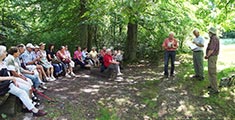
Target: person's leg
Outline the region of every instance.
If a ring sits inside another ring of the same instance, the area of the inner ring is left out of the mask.
[[[49,69],[50,69],[51,78],[54,80],[56,80],[56,78],[54,76],[54,69],[52,65],[51,66]]]
[[[200,78],[200,79],[204,79],[204,71],[203,58],[204,55],[203,52],[199,52],[198,58],[197,62],[198,60],[198,74]]]
[[[27,109],[31,111],[36,116],[43,116],[47,114],[47,113],[42,110],[37,109],[33,104],[31,99],[29,97],[25,91],[17,87],[12,83],[11,85],[10,83],[9,89],[10,87],[9,93],[10,93],[16,96],[20,99]]]
[[[195,77],[199,77],[199,76],[198,72],[199,74],[198,70],[198,66],[197,59],[198,55],[197,57],[197,52],[193,52],[193,63],[194,67]]]
[[[213,90],[213,91],[217,92],[218,90],[217,79],[216,68],[217,56],[210,56],[208,60],[208,78],[210,82],[210,85]]]
[[[17,87],[12,83],[11,85],[10,83],[9,89],[10,87],[9,93],[10,93],[18,97],[19,97],[19,98],[27,108],[28,110],[32,110],[34,107],[33,103],[32,105],[32,100],[31,100],[26,92],[27,91],[22,90],[21,88]]]
[[[31,95],[32,87],[33,86],[29,85],[31,84],[26,81],[18,77],[16,79],[16,83],[20,86],[18,87],[24,90],[28,93],[29,97]]]
[[[38,68],[36,69],[39,69],[42,73],[43,77],[48,78],[48,77],[45,71],[44,72],[44,68],[40,65],[35,66]]]
[[[169,56],[169,52],[167,51],[165,51],[164,56],[164,74],[167,78],[168,76],[168,68]]]
[[[32,79],[33,85],[35,88],[38,88],[40,84],[38,77],[34,76],[36,75],[24,74],[24,76],[30,79],[31,81]]]
[[[177,52],[174,51],[170,52],[171,64],[171,72],[170,73],[172,77],[174,75],[175,63],[175,59],[176,53]]]

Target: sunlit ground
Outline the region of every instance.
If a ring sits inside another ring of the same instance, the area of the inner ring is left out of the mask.
[[[220,53],[218,59],[218,70],[223,70],[221,69],[228,68],[234,66],[235,68],[235,44],[231,45],[221,45]]]

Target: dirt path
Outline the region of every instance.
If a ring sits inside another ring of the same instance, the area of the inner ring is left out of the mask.
[[[43,105],[41,107],[48,111],[48,115],[41,118],[35,118],[29,113],[17,116],[17,118],[28,120],[32,119],[39,120],[37,119],[48,120],[48,119],[55,120],[64,120],[97,119],[116,119],[129,120],[133,119],[137,120],[166,119],[183,119],[192,118],[201,119],[214,118],[215,111],[212,111],[217,107],[211,107],[211,105],[201,102],[202,97],[192,95],[189,88],[194,86],[183,86],[177,83],[182,80],[176,77],[167,79],[162,79],[162,66],[157,67],[145,63],[126,67],[123,71],[124,76],[119,77],[115,80],[108,80],[99,76],[91,75],[89,70],[84,70],[77,73],[80,77],[71,79],[63,78],[59,78],[57,81],[46,84],[50,88],[44,93],[57,101],[55,102],[48,102],[41,97]]]

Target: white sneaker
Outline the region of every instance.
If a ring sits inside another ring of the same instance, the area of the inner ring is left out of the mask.
[[[50,78],[48,77],[46,77],[46,81],[50,81]]]
[[[76,77],[76,75],[72,72],[71,71],[71,76]]]
[[[66,75],[65,76],[69,78],[71,78],[71,76],[70,75],[66,73]]]
[[[121,73],[116,74],[119,76],[123,75],[123,73],[119,72]]]
[[[52,75],[51,79],[55,80],[57,79],[53,76]]]
[[[54,79],[50,77],[48,80],[49,82],[54,81],[56,81]]]

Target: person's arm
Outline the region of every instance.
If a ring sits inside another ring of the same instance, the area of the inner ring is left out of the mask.
[[[194,40],[193,43],[199,47],[204,47],[204,39],[202,38],[201,37],[199,43],[196,43]]]
[[[174,49],[178,48],[178,44],[177,40],[174,39],[174,42],[172,48],[176,48]]]
[[[208,50],[208,52],[206,56],[205,55],[205,59],[208,59],[214,51],[215,50]]]
[[[48,56],[48,60],[51,61],[53,59],[51,55],[51,54],[48,53],[47,56]]]
[[[165,39],[162,45],[162,46],[166,51],[168,48],[168,46],[166,44],[166,39]]]
[[[10,71],[12,75],[12,76],[22,78],[24,80],[26,80],[26,76],[25,78],[22,74],[19,74],[15,71]]]
[[[5,76],[4,77],[0,76],[0,81],[2,81],[11,80],[18,88],[18,83],[17,85],[15,77]]]
[[[20,71],[25,74],[29,74],[34,75],[34,72],[32,71],[26,70],[22,70],[24,71]]]

